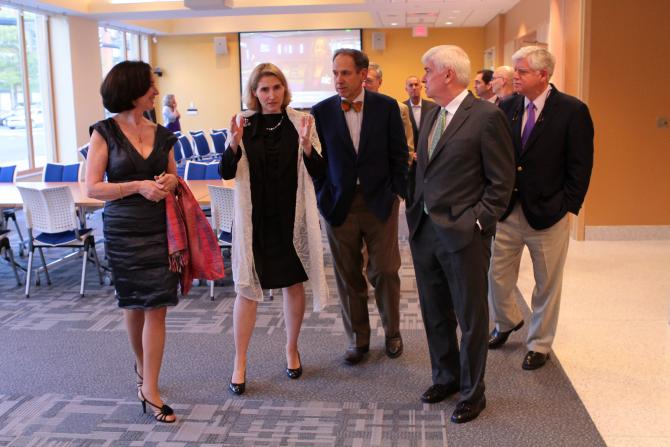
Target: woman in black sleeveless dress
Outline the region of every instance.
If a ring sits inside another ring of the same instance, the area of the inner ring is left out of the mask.
[[[169,269],[166,224],[165,197],[173,192],[177,186],[176,167],[172,152],[176,139],[172,133],[162,126],[155,124],[143,117],[143,112],[152,108],[158,92],[154,84],[150,66],[146,63],[125,61],[115,65],[103,81],[101,92],[105,108],[116,115],[92,126],[86,173],[86,184],[89,197],[105,200],[104,219],[103,225],[107,254],[112,269],[119,307],[123,308],[130,343],[136,357],[135,371],[138,378],[137,391],[145,412],[147,402],[152,407],[156,420],[168,423],[176,421],[172,409],[163,403],[157,386],[164,348],[166,308],[177,304],[178,275]]]

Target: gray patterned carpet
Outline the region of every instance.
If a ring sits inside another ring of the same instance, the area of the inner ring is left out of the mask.
[[[77,261],[53,270],[52,286],[35,287],[29,299],[25,299],[6,263],[0,263],[0,446],[102,446],[106,445],[217,446],[596,446],[605,445],[555,356],[543,369],[529,373],[519,368],[524,354],[524,331],[515,334],[504,348],[490,353],[486,377],[488,407],[476,421],[458,426],[448,422],[457,398],[432,405],[421,404],[419,396],[430,384],[430,368],[407,238],[401,235],[402,267],[401,326],[406,352],[394,361],[383,355],[383,331],[373,304],[371,321],[376,331],[368,360],[355,367],[344,366],[341,360],[346,344],[338,308],[333,306],[318,314],[307,312],[300,340],[304,372],[300,380],[289,380],[284,373],[284,332],[280,296],[259,306],[257,325],[251,344],[245,396],[234,396],[226,390],[233,359],[232,319],[233,290],[228,281],[216,288],[216,301],[209,301],[207,287],[195,287],[192,293],[168,313],[168,338],[161,381],[164,399],[174,408],[179,419],[178,424],[158,424],[143,413],[134,393],[133,361],[112,287],[99,285],[93,268],[88,271],[86,297],[78,297],[80,265]],[[330,258],[326,259],[331,291],[335,291]],[[401,234],[406,231],[401,216]]]

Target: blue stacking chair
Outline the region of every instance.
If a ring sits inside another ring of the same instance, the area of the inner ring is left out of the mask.
[[[84,160],[86,160],[89,149],[89,144],[87,143],[79,148],[78,151],[82,156]]]
[[[42,181],[47,182],[76,182],[81,181],[81,170],[82,162],[70,164],[48,163],[44,167]]]
[[[16,218],[16,212],[14,208],[6,208],[2,210],[3,217],[6,225],[10,219],[13,221],[21,243],[19,249],[19,255],[23,257],[25,242]],[[16,179],[17,169],[17,165],[11,165],[7,166],[0,166],[0,182],[7,183],[15,183]]]
[[[188,137],[186,135],[182,135],[178,137],[178,140],[181,147],[183,158],[183,159],[188,160],[193,159],[194,157],[193,149]]]
[[[189,131],[190,134],[195,144],[198,159],[207,159],[212,157],[211,149],[205,135],[204,131]]]
[[[223,129],[224,130],[218,131],[213,130],[210,134],[213,144],[216,155],[220,157],[225,151],[225,145],[227,137],[227,130]]]
[[[29,236],[29,257],[27,270],[25,294],[29,298],[34,253],[35,247],[39,251],[48,285],[51,284],[46,262],[43,252],[43,248],[55,248],[72,247],[84,250],[80,288],[80,295],[84,297],[84,284],[87,262],[90,253],[97,268],[100,284],[104,284],[95,246],[95,242],[92,229],[80,228],[79,221],[75,209],[75,205],[69,186],[52,187],[40,189],[16,185],[24,201],[24,210]],[[39,284],[39,275],[35,283]],[[33,231],[40,232],[35,236]],[[64,259],[73,255],[68,255]]]
[[[184,175],[184,180],[213,180],[221,178],[218,171],[219,162],[216,161],[207,163],[203,162],[198,162],[189,160],[186,164]]]

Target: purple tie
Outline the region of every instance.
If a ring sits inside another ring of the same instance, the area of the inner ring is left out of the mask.
[[[521,136],[521,145],[523,151],[527,142],[531,134],[535,124],[535,106],[533,102],[529,102],[527,109],[527,118],[526,123]]]

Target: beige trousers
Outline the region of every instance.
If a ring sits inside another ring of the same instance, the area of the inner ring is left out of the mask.
[[[550,351],[556,331],[559,311],[564,267],[567,255],[569,240],[569,222],[567,214],[558,222],[548,229],[536,230],[529,225],[518,202],[512,212],[504,221],[498,223],[495,237],[489,274],[489,306],[491,315],[499,331],[509,331],[524,318],[518,308],[516,296],[520,293],[516,287],[519,273],[519,268],[524,246],[528,247],[532,261],[535,285],[532,295],[531,305],[532,315],[527,340],[528,350],[547,354]]]

